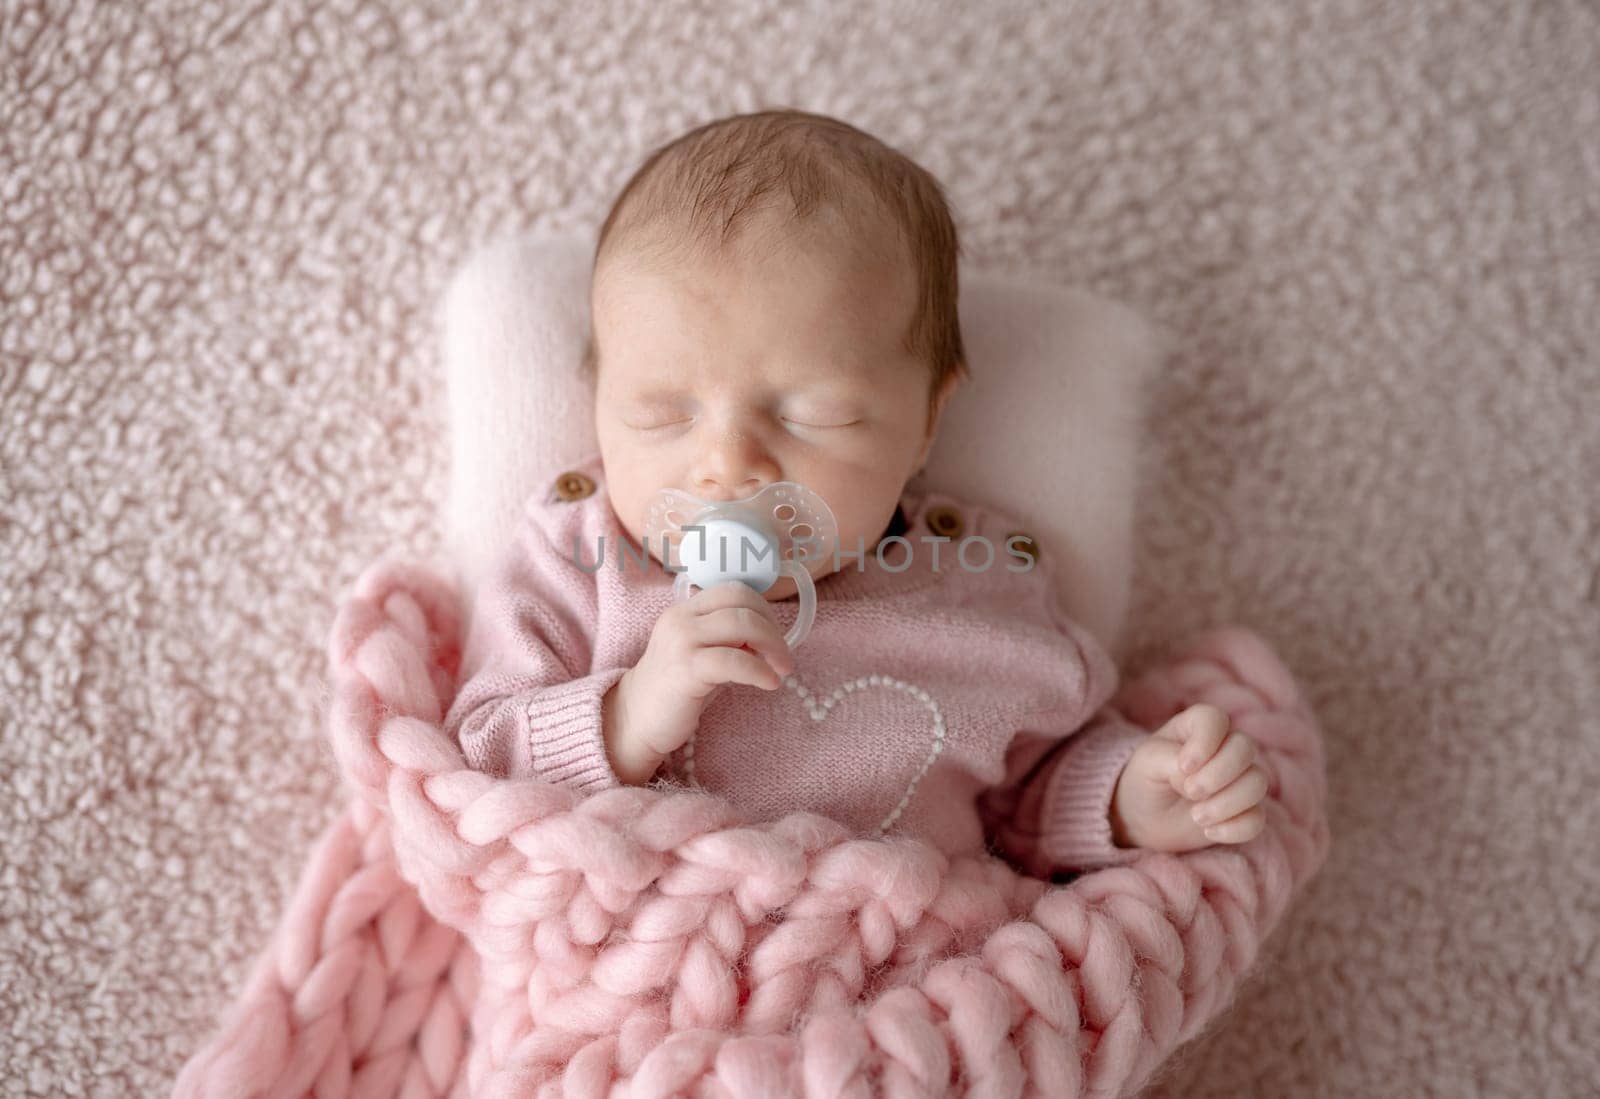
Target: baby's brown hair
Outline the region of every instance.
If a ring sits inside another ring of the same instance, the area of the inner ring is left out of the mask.
[[[917,304],[903,345],[929,367],[934,394],[948,377],[968,374],[958,315],[958,236],[942,187],[930,173],[885,143],[838,119],[793,109],[774,109],[716,119],[689,131],[653,151],[621,189],[598,233],[593,268],[598,274],[603,256],[626,240],[628,249],[659,259],[687,250],[713,253],[735,242],[756,212],[781,212],[788,198],[786,230],[826,211],[836,212],[847,227],[866,230],[871,214],[887,214],[917,269]],[[584,374],[595,377],[598,352],[591,332],[582,363]]]

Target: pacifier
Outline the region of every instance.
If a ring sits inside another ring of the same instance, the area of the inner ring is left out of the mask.
[[[838,526],[832,511],[820,495],[793,481],[778,481],[739,501],[708,501],[674,488],[663,489],[652,503],[645,519],[645,535],[661,544],[663,562],[678,572],[674,587],[676,598],[686,598],[692,585],[703,589],[727,580],[739,580],[759,593],[767,591],[783,575],[795,580],[799,599],[798,617],[784,638],[791,650],[805,640],[815,617],[815,587],[807,563],[832,556],[838,543]]]

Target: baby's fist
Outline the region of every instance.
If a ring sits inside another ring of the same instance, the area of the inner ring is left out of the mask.
[[[1233,728],[1226,713],[1213,704],[1194,704],[1173,717],[1137,748],[1120,777],[1113,798],[1111,820],[1117,845],[1178,853],[1218,843],[1245,843],[1264,829],[1266,815],[1260,804],[1271,786],[1267,774],[1257,759],[1254,739]]]

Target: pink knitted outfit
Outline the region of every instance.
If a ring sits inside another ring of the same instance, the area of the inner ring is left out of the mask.
[[[712,694],[693,740],[667,758],[657,775],[716,793],[763,821],[800,809],[828,816],[864,833],[923,837],[951,857],[984,852],[986,841],[1034,877],[1124,863],[1140,854],[1113,844],[1108,816],[1116,780],[1135,747],[1149,735],[1105,705],[1117,688],[1116,665],[1092,634],[1065,614],[1056,593],[1048,547],[1033,560],[1007,550],[1007,537],[1022,531],[1015,520],[945,494],[907,490],[899,501],[904,535],[840,560],[840,568],[817,582],[817,615],[809,637],[795,652],[795,672],[775,691],[728,683]],[[619,785],[601,738],[601,699],[644,652],[657,619],[673,602],[673,575],[633,544],[610,505],[598,454],[578,466],[595,490],[576,501],[543,490],[530,499],[512,543],[479,595],[463,659],[464,682],[444,722],[472,766],[499,776],[536,776],[590,793]],[[934,534],[926,520],[930,510],[961,533],[955,540]],[[774,603],[784,629],[794,619],[796,603]]]

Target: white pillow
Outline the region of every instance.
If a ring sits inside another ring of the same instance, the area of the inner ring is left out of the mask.
[[[1114,651],[1119,641],[1130,590],[1137,451],[1145,382],[1163,355],[1166,342],[1131,309],[1098,296],[1031,277],[985,274],[962,267],[960,305],[963,337],[971,373],[947,405],[927,467],[912,483],[990,505],[1032,532],[1042,555],[1053,555],[1066,609]],[[485,247],[463,264],[445,296],[442,321],[453,445],[446,542],[463,596],[469,603],[479,580],[509,539],[528,496],[598,449],[590,390],[577,372],[588,334],[592,238],[569,235],[526,235]]]

